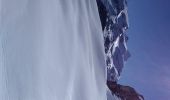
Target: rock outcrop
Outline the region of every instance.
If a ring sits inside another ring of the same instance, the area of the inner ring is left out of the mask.
[[[115,82],[107,81],[107,85],[108,87],[111,91],[113,95],[115,95],[122,100],[144,100],[144,98],[141,94],[137,93],[137,91],[133,88],[129,86],[125,86],[118,84]]]

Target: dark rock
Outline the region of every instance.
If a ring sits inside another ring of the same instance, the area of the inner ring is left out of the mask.
[[[112,94],[116,95],[118,97],[122,99],[120,100],[144,100],[144,98],[141,94],[137,93],[135,89],[129,86],[125,86],[115,83],[117,82],[107,81],[107,85],[110,90],[111,90]]]

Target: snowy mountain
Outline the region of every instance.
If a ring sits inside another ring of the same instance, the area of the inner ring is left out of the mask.
[[[126,93],[129,95],[137,92],[134,89],[117,84],[121,74],[124,65],[124,61],[126,61],[130,55],[127,49],[126,44],[128,38],[126,33],[125,33],[128,28],[127,4],[125,0],[97,0],[98,6],[97,5],[96,0],[0,0],[0,100],[108,100],[120,100],[118,99],[125,100],[123,98]],[[106,70],[107,68],[107,78],[106,75]],[[106,85],[106,79],[107,81],[107,88]],[[132,89],[132,93],[128,93],[131,91]]]
[[[126,30],[128,29],[129,25],[128,20],[127,5],[127,1],[125,0],[97,0],[98,8],[102,26],[104,37],[105,54],[106,60],[107,76],[107,80],[108,92],[109,90],[111,91],[107,93],[108,95],[108,100],[114,100],[112,99],[121,100],[142,100],[144,99],[142,95],[138,94],[132,87],[126,86],[125,86],[118,84],[117,83],[120,77],[124,64],[124,63],[130,56],[130,54],[127,48],[126,44],[128,40],[128,35],[127,37]]]

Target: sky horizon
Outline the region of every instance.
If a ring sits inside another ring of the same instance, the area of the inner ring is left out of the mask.
[[[167,100],[170,96],[170,70],[169,72],[170,66],[170,31],[169,33],[170,25],[170,12],[168,12],[170,1],[168,0],[130,0],[128,3],[128,10],[130,27],[127,33],[128,33],[129,39],[128,44],[128,48],[132,55],[126,63],[121,76],[119,83],[126,85],[132,86],[133,87],[141,94],[145,97],[145,100]]]

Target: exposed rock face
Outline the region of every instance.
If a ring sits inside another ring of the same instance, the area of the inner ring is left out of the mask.
[[[110,90],[111,90],[113,95],[115,95],[120,98],[122,99],[120,100],[144,100],[144,97],[135,91],[135,89],[129,86],[125,86],[118,84],[115,82],[107,81],[107,85]]]
[[[117,83],[120,77],[122,70],[124,66],[124,62],[130,57],[130,53],[129,52],[127,49],[126,42],[128,41],[128,37],[126,33],[126,31],[128,28],[129,27],[127,9],[127,4],[126,0],[97,0],[101,22],[104,35],[105,56],[106,57],[107,77],[107,83],[108,87],[111,91],[113,95],[115,95],[122,100],[142,100],[144,99],[142,95],[138,94],[132,87],[126,86],[125,86],[118,84]]]
[[[126,32],[126,31],[128,28],[128,21],[127,8],[126,6],[127,4],[125,0],[97,0],[98,3],[100,16],[103,30],[104,36],[105,55],[106,57],[107,76],[107,80],[116,82],[119,78],[122,71],[124,65],[124,61],[126,61],[130,55],[127,49],[126,43],[128,39]]]

